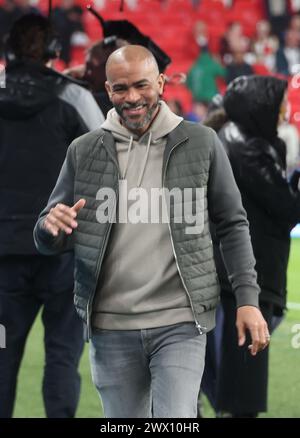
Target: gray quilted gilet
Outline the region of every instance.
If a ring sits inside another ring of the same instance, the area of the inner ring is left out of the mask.
[[[213,137],[209,129],[184,121],[169,135],[164,155],[163,166],[163,178],[164,186],[170,190],[174,188],[202,188],[204,195],[204,227],[203,232],[196,234],[186,234],[186,223],[174,220],[174,211],[171,203],[170,216],[170,234],[176,261],[180,276],[186,291],[189,296],[196,323],[200,332],[202,328],[199,321],[204,313],[215,309],[219,294],[219,289],[213,256],[213,250],[209,228],[206,194],[210,167]],[[111,228],[111,223],[99,223],[96,219],[96,211],[101,201],[96,199],[96,194],[100,187],[109,187],[118,192],[118,165],[113,136],[108,132],[100,129],[89,134],[90,141],[77,145],[74,197],[75,202],[81,198],[85,198],[87,203],[84,209],[79,212],[78,219],[81,228],[74,234],[75,262],[75,303],[78,313],[87,323],[89,328],[93,300],[103,259]],[[195,204],[195,197],[191,203]]]

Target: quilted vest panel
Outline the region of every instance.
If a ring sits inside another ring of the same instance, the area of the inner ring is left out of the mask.
[[[182,198],[182,211],[198,208],[197,213],[201,214],[203,221],[202,233],[186,234],[186,227],[191,225],[175,219],[174,201],[171,196],[170,225],[173,245],[180,274],[186,290],[192,302],[196,317],[205,311],[215,307],[218,300],[219,290],[214,261],[212,244],[209,229],[207,202],[207,187],[209,176],[210,159],[212,138],[209,131],[197,125],[184,122],[170,134],[166,147],[163,169],[165,187],[171,190],[175,188],[200,188],[204,202],[198,202],[194,190],[191,199]],[[118,193],[118,169],[113,137],[110,133],[98,130],[85,137],[90,140],[83,143],[78,143],[76,149],[76,161],[74,202],[83,197],[87,200],[85,207],[79,212],[78,219],[80,231],[75,232],[75,305],[80,316],[87,322],[91,314],[93,298],[101,268],[101,264],[109,236],[111,224],[97,222],[96,211],[102,201],[97,199],[97,192],[102,187],[108,187]]]

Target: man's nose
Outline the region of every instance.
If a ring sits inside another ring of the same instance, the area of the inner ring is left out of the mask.
[[[126,99],[127,101],[132,103],[133,102],[137,102],[140,98],[140,94],[136,88],[132,87],[130,87],[127,92]]]

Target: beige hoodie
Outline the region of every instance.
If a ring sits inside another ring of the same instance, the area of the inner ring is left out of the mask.
[[[100,275],[93,307],[92,324],[94,328],[117,330],[129,330],[159,327],[194,320],[189,300],[180,279],[174,258],[168,224],[161,221],[157,223],[119,223],[117,217],[117,223],[113,224],[111,233]],[[114,109],[110,110],[102,128],[111,132],[115,139],[118,161],[121,175],[127,183],[127,192],[120,190],[119,204],[126,202],[129,210],[134,201],[128,201],[127,193],[132,189],[139,187],[146,189],[150,200],[150,188],[162,188],[162,172],[163,154],[166,143],[166,135],[181,123],[182,118],[175,115],[164,102],[160,102],[160,110],[148,131],[139,138],[133,134],[120,124],[119,117]]]

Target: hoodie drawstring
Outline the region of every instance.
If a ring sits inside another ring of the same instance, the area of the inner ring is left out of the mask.
[[[140,187],[145,170],[148,159],[151,142],[152,138],[152,134],[150,130],[147,145],[147,147],[143,163],[138,179],[137,183],[137,187]],[[125,179],[127,172],[129,164],[129,158],[133,143],[133,136],[131,136],[130,139],[127,154],[126,162],[124,170],[122,177],[122,179]]]
[[[150,130],[147,145],[147,147],[143,164],[141,170],[138,180],[137,185],[137,187],[140,187],[145,170],[148,158],[150,147],[152,136],[152,134]]]
[[[132,148],[133,140],[133,136],[130,136],[130,140],[129,145],[127,152],[126,164],[125,165],[124,171],[122,177],[122,179],[125,179],[127,173],[129,162],[129,156]]]

